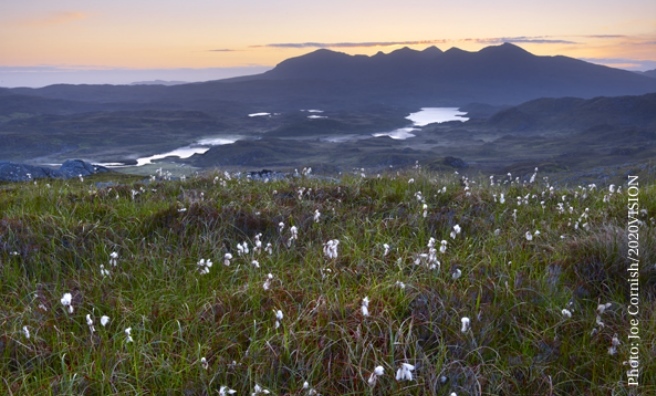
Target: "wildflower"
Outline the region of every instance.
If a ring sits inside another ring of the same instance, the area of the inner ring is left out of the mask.
[[[273,276],[270,272],[267,276],[267,278],[264,283],[263,286],[263,288],[265,291],[270,289],[272,278],[273,280]]]
[[[270,394],[270,391],[261,387],[260,385],[256,383],[254,388],[254,392],[250,395],[253,396],[255,396],[261,394]]]
[[[449,243],[445,240],[443,240],[441,241],[440,250],[439,248],[440,253],[444,254],[446,252],[447,248],[447,243]]]
[[[273,248],[271,243],[269,242],[264,249],[267,254],[272,255],[273,253]]]
[[[28,327],[27,326],[23,326],[22,331],[25,338],[30,339],[30,332]]]
[[[249,252],[248,244],[244,241],[242,244],[238,243],[237,246],[237,252],[239,256],[246,254],[250,253]]]
[[[63,306],[68,308],[68,313],[72,314],[74,310],[72,303],[72,294],[70,293],[65,293],[61,299],[61,303]]]
[[[281,235],[285,227],[285,224],[283,222],[279,222],[278,226],[278,230]]]
[[[131,331],[132,331],[131,327],[129,327],[125,329],[124,332],[126,336],[126,343],[131,343],[134,341],[131,335]]]
[[[109,262],[111,266],[116,267],[117,265],[118,253],[115,251],[113,251],[110,255],[110,260]]]
[[[105,326],[109,323],[110,319],[107,315],[102,315],[104,316],[101,316],[100,322],[103,327],[107,327]]]
[[[308,381],[305,381],[303,384],[303,389],[306,390],[307,390],[307,395],[310,396],[314,396],[318,394],[316,390],[315,389],[310,387],[310,385]]]
[[[210,260],[200,259],[197,264],[199,273],[202,275],[207,274],[209,274],[209,270],[212,266],[213,264]]]
[[[412,365],[407,363],[402,363],[400,368],[397,370],[396,375],[396,380],[399,381],[405,381],[403,380],[411,381],[413,380],[413,376],[412,371],[414,371],[416,367]]]
[[[463,317],[461,320],[461,331],[462,333],[466,333],[470,328],[470,319],[467,317]]]
[[[365,296],[362,301],[361,312],[362,310],[362,315],[365,317],[369,316],[368,305],[369,305],[369,301],[368,297]]]
[[[383,244],[384,251],[383,256],[384,257],[388,255],[390,250],[390,244],[389,246],[386,242],[385,244]]]
[[[461,233],[461,227],[457,224],[453,226],[453,230],[451,231],[450,235],[452,239],[455,239],[457,235]]]
[[[495,236],[499,236],[501,232],[501,229],[497,228],[496,230],[495,228],[494,234]]]
[[[320,220],[321,214],[319,210],[315,210],[313,219],[315,223],[318,223]]]
[[[500,195],[499,202],[500,204],[504,204],[505,202],[505,197],[504,193],[501,193]]]
[[[429,269],[439,269],[439,268],[441,264],[437,259],[437,250],[434,248],[430,248],[429,251],[428,260],[427,264]]]
[[[337,248],[339,244],[339,240],[335,239],[334,240],[330,240],[325,243],[324,246],[323,251],[325,256],[329,259],[337,259],[338,255]]]
[[[373,387],[376,384],[378,377],[384,375],[384,369],[383,367],[379,365],[374,370],[370,376],[368,380],[368,384]]]
[[[462,273],[463,272],[459,269],[455,269],[453,273],[452,274],[452,279],[455,280],[459,279],[461,277]]]
[[[254,248],[253,250],[255,254],[259,254],[260,250],[261,252],[262,243],[260,239],[263,236],[261,235],[263,234],[259,233],[255,235],[254,240]]]
[[[109,270],[105,269],[104,265],[102,263],[100,266],[100,270],[101,276],[106,277],[110,275],[110,274]]]
[[[260,268],[260,265],[258,261],[256,260],[252,260],[251,265],[256,268]]]
[[[95,332],[95,329],[92,318],[91,318],[90,314],[87,314],[86,316],[86,320],[87,326],[88,326],[91,333]]]
[[[529,231],[527,231],[525,235],[526,240],[528,241],[532,241],[533,237],[532,233]]]
[[[298,239],[298,228],[296,226],[292,226],[290,229],[291,237],[289,238],[295,240]]]
[[[413,184],[415,183],[415,179],[413,178],[411,178],[408,180],[408,184]]]
[[[427,204],[423,204],[423,215],[422,213],[423,218],[426,218],[427,216],[427,211],[428,207]]]
[[[236,392],[236,390],[228,388],[227,386],[221,386],[219,390],[219,396],[226,396],[230,394],[235,394]]]
[[[276,322],[275,323],[275,329],[278,329],[280,326],[281,322],[283,318],[283,313],[281,310],[277,310],[275,313]]]
[[[611,347],[608,348],[608,353],[611,355],[613,355],[617,353],[617,346],[621,345],[620,344],[620,342],[618,338],[617,339],[617,334],[614,334],[612,341]]]
[[[401,289],[405,289],[406,286],[405,283],[404,283],[400,281],[396,281],[396,286],[397,286]]]
[[[434,248],[436,241],[436,239],[432,237],[429,240],[428,244],[427,245],[428,248]]]
[[[572,317],[572,313],[571,311],[567,309],[563,309],[561,312],[563,316],[563,317],[568,319]]]
[[[206,358],[204,357],[203,356],[200,360],[201,365],[203,369],[207,370],[209,367],[209,365]]]

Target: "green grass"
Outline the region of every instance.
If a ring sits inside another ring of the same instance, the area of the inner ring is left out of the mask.
[[[607,395],[656,394],[656,319],[653,308],[656,297],[655,241],[656,185],[641,179],[640,204],[647,211],[640,229],[641,276],[640,321],[640,388],[627,387],[625,362],[630,357],[627,267],[627,195],[621,191],[604,200],[609,188],[556,187],[551,194],[545,180],[535,184],[509,183],[491,186],[487,178],[463,181],[457,176],[410,169],[399,175],[344,176],[337,182],[304,177],[267,183],[225,178],[222,173],[191,177],[183,181],[153,181],[117,174],[77,180],[0,185],[0,391],[9,395],[102,395],[106,394],[217,395],[224,385],[243,395],[252,393],[256,383],[275,394],[306,395],[305,380],[322,395],[521,395]],[[414,264],[431,237],[449,242],[445,253],[438,253],[439,269]],[[414,381],[396,382],[394,373],[405,362],[415,365]],[[337,259],[324,258],[323,244],[330,239],[340,240]],[[273,253],[253,252],[254,236],[261,232],[263,248],[271,242]],[[210,258],[214,264],[206,276],[197,272],[197,261]],[[72,293],[74,310],[71,315],[59,302],[64,293]],[[378,364],[385,372],[373,388],[366,382]],[[597,305],[608,302],[613,304],[601,317],[604,327],[596,325]],[[616,355],[607,353],[615,333],[621,342]],[[246,241],[251,252],[239,257],[236,245]],[[471,318],[471,330],[461,333],[461,317]],[[428,207],[426,218],[415,194],[420,191]],[[279,329],[274,327],[277,309],[285,314]],[[112,187],[95,188],[96,181],[114,180]],[[448,235],[457,223],[463,230],[454,240]],[[298,239],[289,243],[291,225],[298,227]],[[368,316],[362,316],[363,297],[369,297]],[[117,267],[110,266],[110,253],[119,254]],[[112,318],[106,328],[99,324],[102,314]],[[222,265],[227,251],[234,256],[229,266]],[[86,325],[86,314],[94,320],[95,333]],[[538,230],[540,234],[528,242],[524,234]],[[269,290],[262,288],[270,272],[273,276]],[[130,326],[134,342],[128,342],[124,330]],[[556,209],[565,194],[565,214]],[[572,318],[562,317],[562,308],[572,309]],[[517,196],[528,197],[528,203],[517,206]],[[312,220],[316,209],[322,214],[318,223]],[[574,225],[588,207],[588,217]],[[101,264],[112,273],[103,278]],[[457,280],[451,276],[458,268],[462,274]],[[503,192],[506,204],[496,202]],[[383,244],[391,245],[386,257]]]

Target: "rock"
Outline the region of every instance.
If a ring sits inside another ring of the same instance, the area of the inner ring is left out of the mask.
[[[448,156],[444,158],[443,163],[454,168],[463,169],[468,167],[469,165],[463,160],[459,158],[450,156]]]
[[[23,182],[37,179],[48,178],[70,178],[82,176],[87,176],[98,173],[110,172],[110,170],[104,167],[98,165],[94,165],[81,160],[68,160],[58,169],[45,166],[39,166],[24,164],[20,164],[8,162],[0,162],[0,181],[19,182]]]

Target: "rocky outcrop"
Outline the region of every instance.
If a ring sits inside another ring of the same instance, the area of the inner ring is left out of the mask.
[[[0,181],[18,182],[46,178],[61,178],[65,179],[82,176],[83,177],[98,173],[103,173],[111,171],[107,168],[102,166],[96,165],[80,160],[68,160],[57,169],[52,167],[31,165],[0,161]]]

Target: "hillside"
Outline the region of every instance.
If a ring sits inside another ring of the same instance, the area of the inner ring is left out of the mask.
[[[0,331],[0,388],[4,394],[25,395],[53,394],[80,395],[131,394],[175,395],[252,394],[265,388],[270,394],[497,395],[536,395],[631,394],[625,361],[639,361],[639,390],[646,395],[656,393],[655,337],[656,263],[656,185],[639,178],[639,235],[628,235],[626,179],[621,189],[605,185],[565,188],[551,185],[539,169],[533,179],[503,175],[473,179],[415,169],[400,173],[343,175],[339,178],[293,177],[256,182],[222,171],[176,181],[112,174],[79,179],[0,184],[0,311],[5,319]],[[635,350],[626,337],[638,303],[640,346]],[[631,271],[626,258],[629,240],[639,241],[640,267]],[[635,274],[639,276],[639,302],[628,298]]]

